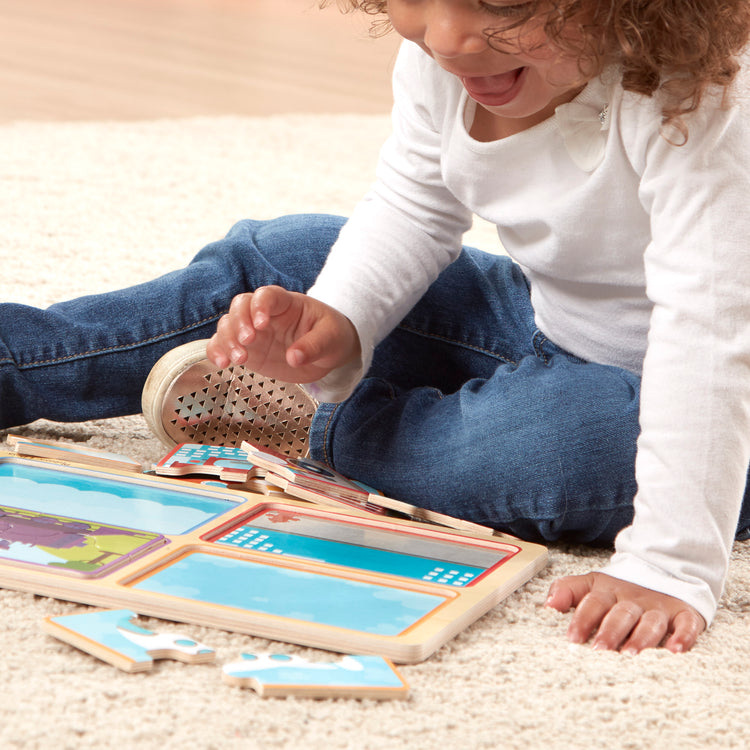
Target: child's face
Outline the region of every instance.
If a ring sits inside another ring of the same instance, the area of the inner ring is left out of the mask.
[[[388,14],[393,27],[403,37],[418,44],[443,68],[458,77],[471,97],[489,112],[497,116],[521,121],[518,125],[531,126],[551,116],[556,106],[574,98],[584,85],[577,61],[563,55],[549,43],[540,21],[534,19],[517,28],[501,31],[529,11],[530,0],[388,0]],[[487,32],[494,32],[491,47]]]

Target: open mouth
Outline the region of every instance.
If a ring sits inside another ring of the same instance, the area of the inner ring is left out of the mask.
[[[479,103],[488,106],[501,106],[511,101],[516,95],[522,86],[527,67],[520,67],[497,75],[485,76],[461,77],[462,83],[470,96]]]

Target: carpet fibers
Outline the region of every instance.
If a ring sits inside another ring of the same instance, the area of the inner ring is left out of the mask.
[[[735,546],[730,577],[717,619],[692,652],[677,656],[655,650],[631,658],[566,643],[567,616],[543,609],[547,588],[560,575],[584,572],[605,562],[607,551],[553,546],[547,569],[422,664],[401,667],[413,693],[405,702],[260,698],[253,692],[223,685],[218,668],[159,661],[151,673],[127,675],[42,633],[40,623],[45,616],[86,610],[81,605],[0,589],[0,748],[180,748],[184,750],[306,748],[313,750],[409,748],[413,750],[500,748],[746,748],[750,606],[750,555],[747,545]],[[39,305],[142,281],[185,264],[204,244],[223,235],[236,220],[308,211],[347,214],[371,182],[377,150],[389,127],[387,116],[285,116],[266,118],[211,118],[134,123],[14,124],[0,126],[0,204],[3,210],[1,299]],[[12,432],[111,449],[150,464],[163,453],[139,416],[66,425],[40,421]],[[143,618],[146,627],[182,631],[216,649],[220,663],[236,659],[244,651],[272,651],[322,657],[321,652],[203,627],[179,625]],[[468,240],[483,247],[497,241],[488,227],[478,224]]]

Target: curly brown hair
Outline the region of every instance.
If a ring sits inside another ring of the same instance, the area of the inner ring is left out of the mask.
[[[498,43],[513,28],[519,28],[534,18],[543,23],[548,38],[566,53],[579,58],[582,73],[589,77],[597,76],[607,64],[617,63],[622,71],[622,85],[626,90],[649,96],[659,92],[663,97],[662,111],[665,125],[672,124],[686,137],[688,133],[681,118],[698,108],[707,89],[713,86],[728,87],[739,69],[738,57],[750,37],[750,0],[531,0],[525,13],[499,29],[487,28],[488,41]],[[373,33],[382,34],[389,29],[387,18],[387,0],[335,0],[342,10],[359,10],[374,16]],[[321,7],[331,4],[334,0],[318,0]]]

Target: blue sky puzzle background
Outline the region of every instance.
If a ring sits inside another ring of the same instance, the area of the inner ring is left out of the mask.
[[[444,602],[446,598],[442,596],[347,579],[216,555],[198,552],[188,554],[151,576],[136,583],[135,588],[191,600],[211,603],[299,620],[387,636],[398,635]]]

